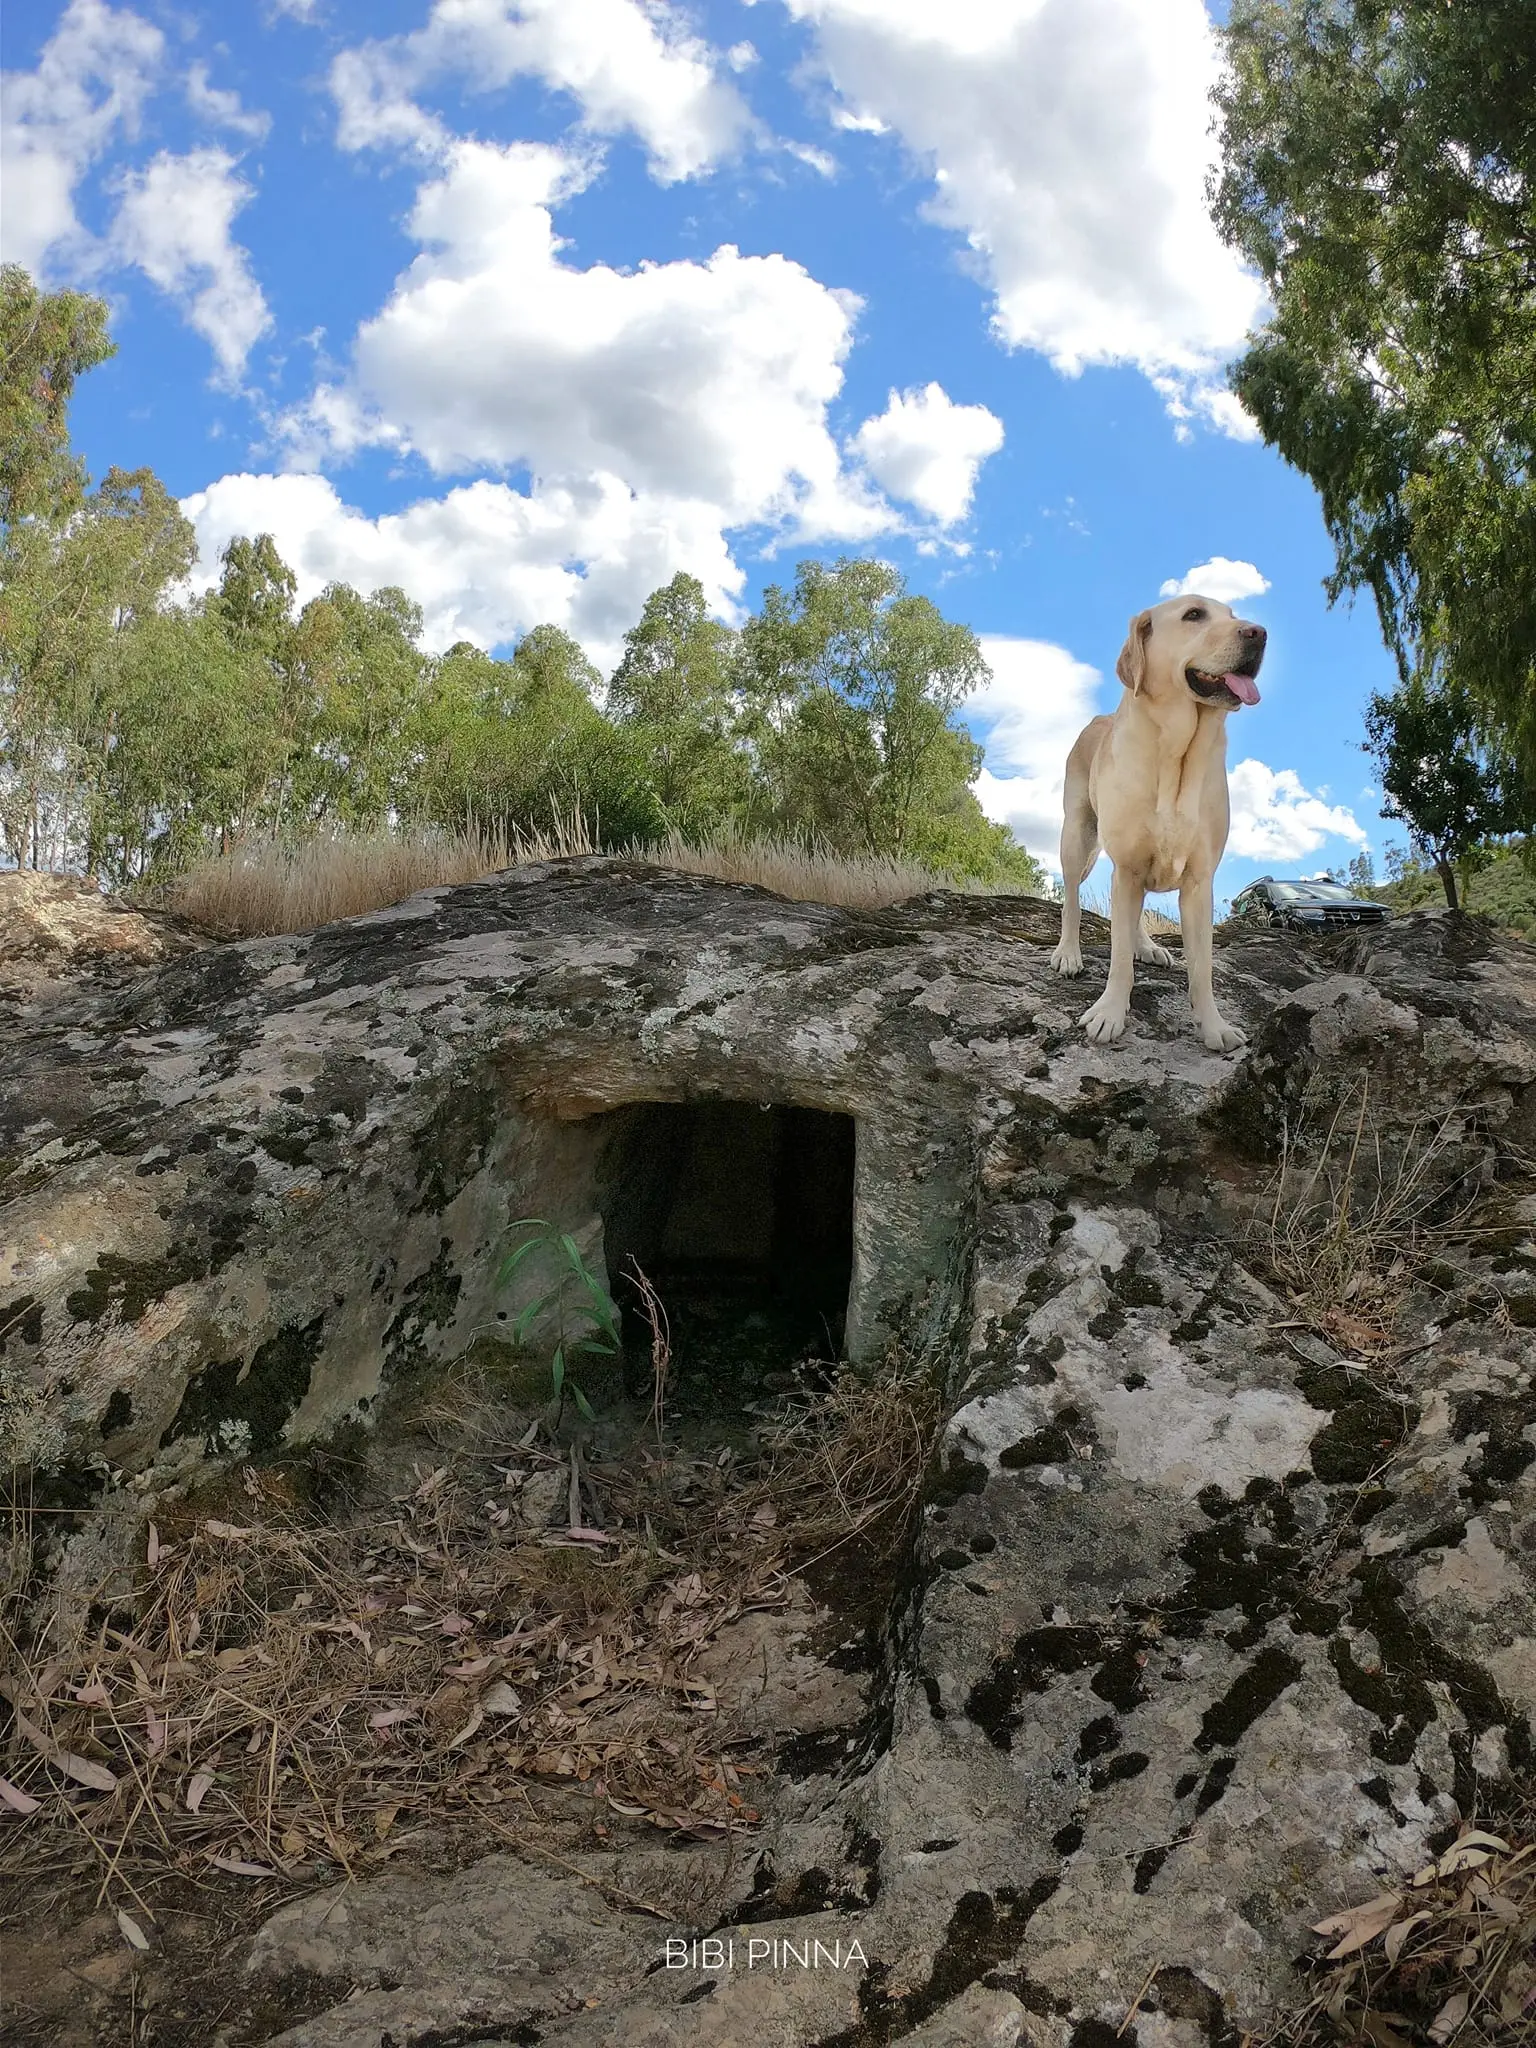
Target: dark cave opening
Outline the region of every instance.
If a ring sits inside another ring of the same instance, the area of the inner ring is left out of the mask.
[[[673,1389],[683,1406],[698,1411],[738,1406],[758,1393],[783,1390],[807,1360],[829,1362],[842,1356],[852,1269],[856,1125],[849,1115],[789,1105],[709,1102],[645,1104],[612,1113],[599,1164],[599,1202],[610,1285],[624,1312],[626,1372],[633,1385],[650,1382],[650,1334],[630,1275],[638,1265],[656,1290],[670,1323]]]

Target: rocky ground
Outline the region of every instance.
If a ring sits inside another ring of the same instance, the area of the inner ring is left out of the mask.
[[[184,920],[136,909],[118,899],[105,896],[87,879],[24,871],[0,872],[0,1014],[9,1024],[85,983],[103,987],[123,984],[150,967],[197,948],[200,940]]]
[[[203,949],[116,987],[78,986],[29,1004],[0,1055],[0,1329],[10,1451],[39,1470],[41,1616],[59,1646],[142,1587],[149,1525],[237,1474],[372,1420],[398,1386],[427,1383],[497,1312],[488,1276],[511,1218],[552,1213],[602,1261],[601,1119],[666,1100],[788,1101],[858,1119],[850,1349],[873,1361],[891,1344],[945,1381],[948,1413],[915,1542],[894,1575],[876,1657],[823,1687],[808,1670],[834,1639],[804,1606],[788,1635],[743,1617],[711,1645],[720,1712],[750,1705],[779,1756],[755,1825],[720,1844],[607,1815],[559,1836],[557,1861],[507,1852],[434,1873],[426,1857],[323,1889],[207,1875],[189,1916],[237,1892],[245,1911],[217,1926],[230,2041],[338,2048],[516,2042],[850,2048],[891,2041],[1181,2048],[1234,2040],[1301,2002],[1314,1922],[1406,1883],[1469,1823],[1518,1821],[1530,1795],[1536,1674],[1536,952],[1434,912],[1346,939],[1243,936],[1218,953],[1218,996],[1251,1045],[1224,1059],[1199,1047],[1177,972],[1143,969],[1125,1042],[1090,1048],[1074,1026],[1085,997],[1048,972],[1056,911],[1034,901],[935,897],[859,915],[594,860],[519,872],[302,937]],[[63,1961],[101,1993],[68,2022],[118,2040],[140,1983],[159,1986],[144,2040],[220,2039],[202,2003],[179,2035],[169,1935],[152,1951],[71,1949]],[[40,1809],[0,1816],[4,1854],[107,1809],[13,1728],[0,1766]],[[34,1971],[30,2038],[75,2038]],[[35,1724],[40,1704],[12,1672],[12,1707]],[[220,1455],[220,1423],[244,1425],[237,1458]]]

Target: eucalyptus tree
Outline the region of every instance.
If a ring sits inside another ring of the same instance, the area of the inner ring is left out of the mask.
[[[43,292],[24,268],[10,263],[0,268],[0,522],[8,526],[17,519],[58,516],[78,503],[84,491],[84,465],[68,451],[67,407],[78,377],[116,353],[106,328],[108,309],[105,300],[73,291]]]
[[[740,813],[747,797],[748,766],[738,734],[735,683],[735,633],[709,615],[702,583],[683,571],[647,598],[638,624],[625,635],[624,653],[607,689],[607,710],[620,729],[643,741],[646,774],[662,821],[687,833],[716,827]]]
[[[1005,829],[986,820],[970,787],[982,763],[982,750],[959,721],[962,704],[990,674],[972,630],[945,618],[928,598],[911,595],[898,571],[882,561],[846,557],[832,565],[807,560],[798,566],[792,593],[773,585],[742,630],[738,673],[743,723],[754,763],[754,822],[851,854],[870,853],[926,860],[950,874],[1009,878],[1038,887],[1041,871]]]
[[[1222,159],[1211,193],[1220,230],[1263,274],[1274,310],[1232,372],[1233,387],[1269,442],[1317,486],[1336,557],[1329,595],[1368,589],[1404,678],[1447,687],[1531,769],[1536,769],[1536,25],[1529,0],[1234,0],[1223,36],[1230,70],[1218,94]]]
[[[139,628],[154,615],[168,586],[186,576],[196,555],[193,530],[152,472],[112,470],[63,517],[28,516],[6,526],[0,565],[0,825],[9,857],[21,866],[92,864],[95,854],[93,808],[109,752],[123,739],[118,708],[103,681],[103,662],[116,638]]]

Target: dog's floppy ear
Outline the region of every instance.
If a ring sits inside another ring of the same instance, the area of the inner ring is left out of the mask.
[[[1139,694],[1145,676],[1146,658],[1146,643],[1152,628],[1151,610],[1143,610],[1130,619],[1126,640],[1116,662],[1116,674],[1120,681],[1135,695]]]

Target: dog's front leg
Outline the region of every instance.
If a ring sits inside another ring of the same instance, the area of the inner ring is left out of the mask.
[[[1224,1020],[1215,1003],[1212,979],[1213,890],[1211,877],[1198,878],[1186,875],[1180,886],[1180,906],[1184,955],[1186,961],[1189,993],[1195,1021],[1207,1049],[1230,1053],[1247,1043],[1244,1033]]]
[[[1144,887],[1117,864],[1113,872],[1111,899],[1111,959],[1108,983],[1102,996],[1084,1013],[1081,1020],[1091,1040],[1106,1042],[1119,1038],[1126,1029],[1144,897]]]
[[[1136,959],[1165,967],[1173,965],[1173,956],[1166,948],[1158,944],[1152,937],[1146,926],[1146,912],[1138,922],[1137,932]]]

